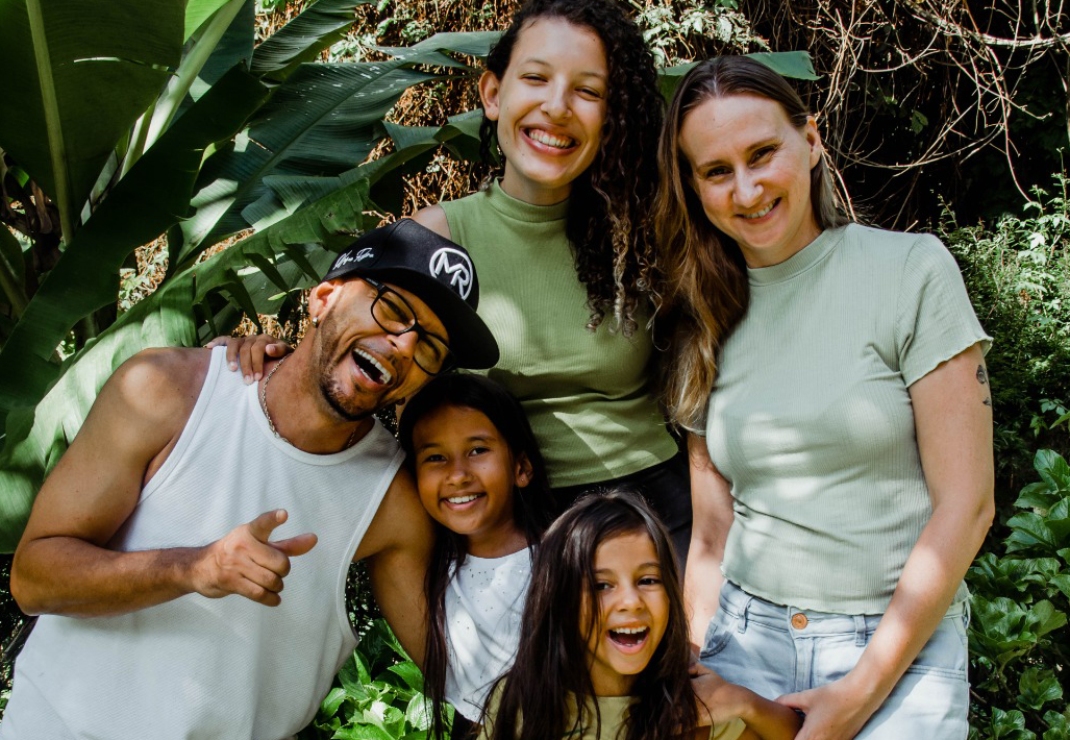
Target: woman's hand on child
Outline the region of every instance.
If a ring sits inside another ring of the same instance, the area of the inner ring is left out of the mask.
[[[293,347],[284,341],[271,336],[262,334],[253,336],[240,337],[218,336],[206,344],[206,348],[213,348],[217,346],[226,346],[227,365],[231,371],[241,370],[244,381],[247,385],[262,379],[265,360],[282,357],[293,350]]]
[[[878,696],[875,704],[872,692],[859,690],[852,679],[852,674],[848,673],[845,677],[820,687],[779,697],[776,703],[804,712],[805,720],[796,740],[850,740],[855,737],[883,701],[883,697]]]

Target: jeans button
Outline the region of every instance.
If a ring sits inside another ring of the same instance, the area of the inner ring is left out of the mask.
[[[791,618],[792,627],[797,630],[801,630],[806,628],[808,624],[808,619],[806,615],[801,613],[795,613]]]

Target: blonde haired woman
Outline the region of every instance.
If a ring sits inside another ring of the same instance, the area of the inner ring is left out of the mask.
[[[661,143],[662,189],[655,209],[675,328],[667,358],[664,399],[675,422],[689,430],[695,520],[684,589],[693,614],[692,639],[702,647],[701,661],[727,679],[806,713],[799,738],[966,738],[968,701],[966,640],[967,594],[962,579],[993,517],[991,411],[983,354],[990,341],[975,318],[953,258],[932,236],[883,231],[849,223],[837,206],[814,119],[784,79],[763,65],[742,57],[724,57],[700,64],[683,80],[670,107]]]

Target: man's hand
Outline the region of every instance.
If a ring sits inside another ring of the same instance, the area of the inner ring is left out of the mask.
[[[316,534],[307,533],[275,542],[269,542],[272,531],[287,520],[286,510],[280,509],[263,513],[250,522],[236,528],[219,540],[203,548],[203,553],[194,565],[192,575],[194,591],[210,598],[219,598],[232,594],[237,594],[256,602],[269,606],[277,606],[281,601],[279,594],[283,589],[283,580],[290,572],[290,558],[306,554],[316,545]]]

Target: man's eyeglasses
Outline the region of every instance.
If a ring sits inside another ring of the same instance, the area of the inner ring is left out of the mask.
[[[410,332],[416,332],[417,338],[414,355],[414,360],[417,366],[429,375],[437,375],[449,369],[452,365],[452,359],[447,342],[439,336],[428,331],[420,325],[411,306],[402,295],[386,285],[370,278],[360,278],[377,290],[371,309],[372,316],[380,328],[393,335],[400,335]]]

